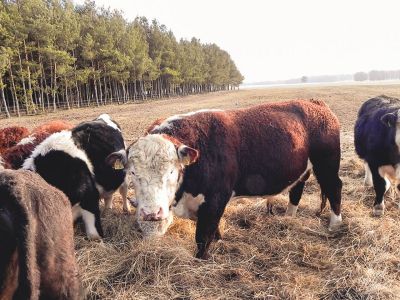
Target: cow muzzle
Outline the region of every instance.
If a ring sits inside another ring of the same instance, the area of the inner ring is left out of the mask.
[[[149,211],[143,208],[140,209],[140,218],[144,221],[159,221],[166,218],[167,216],[162,207],[160,207],[154,211]]]

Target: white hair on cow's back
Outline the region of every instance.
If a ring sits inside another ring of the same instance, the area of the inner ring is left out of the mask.
[[[96,119],[98,120],[102,120],[109,126],[119,131],[121,131],[120,129],[115,122],[112,121],[111,117],[107,114],[102,114]]]
[[[31,170],[36,171],[34,159],[39,156],[44,156],[51,151],[55,150],[64,152],[72,157],[81,159],[87,166],[90,172],[93,174],[93,166],[86,153],[81,149],[77,147],[72,138],[72,132],[66,130],[59,132],[55,133],[46,138],[43,142],[36,147],[30,156],[23,164],[23,169]]]
[[[159,130],[171,128],[172,124],[170,124],[174,121],[195,115],[196,114],[210,112],[221,112],[224,110],[218,109],[201,109],[199,110],[190,112],[183,114],[179,114],[171,116],[164,120],[161,124],[157,125],[152,129],[155,130]]]
[[[36,139],[37,138],[33,135],[29,135],[29,136],[24,138],[19,141],[17,145],[21,145],[32,144]]]

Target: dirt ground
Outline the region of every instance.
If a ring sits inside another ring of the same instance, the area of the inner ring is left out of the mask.
[[[95,118],[101,113],[108,112],[121,126],[128,145],[141,135],[149,124],[157,118],[204,108],[237,108],[261,103],[291,99],[323,99],[337,115],[341,123],[342,137],[342,156],[340,176],[343,181],[343,216],[344,224],[340,230],[334,233],[327,232],[329,213],[327,208],[321,216],[316,215],[320,205],[318,185],[313,177],[307,182],[296,219],[284,216],[288,195],[282,195],[272,198],[248,198],[232,199],[224,215],[221,227],[224,239],[212,246],[210,261],[201,261],[193,258],[195,247],[194,237],[195,225],[191,221],[176,219],[164,238],[156,240],[143,240],[135,225],[134,214],[123,214],[120,195],[114,195],[115,208],[111,212],[103,214],[103,225],[106,237],[102,243],[88,242],[78,227],[76,238],[76,252],[84,285],[90,299],[400,299],[400,213],[396,197],[392,194],[386,195],[387,211],[382,218],[372,217],[373,190],[363,186],[363,164],[355,155],[353,143],[353,128],[358,108],[365,99],[383,94],[400,98],[400,85],[364,85],[360,86],[331,86],[276,88],[244,90],[168,99],[136,104],[120,105],[64,111],[46,115],[0,120],[0,127],[19,124],[31,128],[51,119],[64,119],[74,123]],[[267,208],[267,203],[272,204],[272,214]]]

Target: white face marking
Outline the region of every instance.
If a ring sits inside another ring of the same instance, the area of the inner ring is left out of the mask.
[[[341,214],[337,215],[332,211],[331,210],[330,216],[330,220],[328,229],[329,231],[333,231],[338,228],[341,224],[342,222],[342,218]]]
[[[51,135],[35,148],[31,155],[23,164],[23,169],[31,170],[32,171],[36,171],[34,159],[39,156],[45,156],[49,152],[53,150],[63,151],[64,152],[72,157],[78,158],[85,162],[90,172],[93,174],[93,166],[85,152],[76,146],[72,139],[72,131],[60,131],[62,132],[55,133]]]
[[[221,112],[224,110],[218,109],[202,109],[200,110],[199,110],[183,114],[174,115],[166,119],[159,125],[155,126],[152,130],[160,130],[169,128],[173,125],[171,123],[176,120],[183,119],[181,118],[192,116],[199,113],[208,112]]]
[[[20,142],[16,145],[21,145],[32,144],[36,139],[36,137],[32,135],[29,136],[24,138],[20,140]]]
[[[200,205],[205,202],[203,194],[200,194],[195,197],[192,195],[188,193],[184,193],[181,199],[180,199],[175,207],[173,207],[173,211],[176,216],[193,220],[197,220],[197,212],[198,210]]]
[[[298,209],[298,206],[294,205],[293,204],[289,202],[288,205],[286,212],[286,216],[288,216],[295,217]]]
[[[95,215],[92,213],[84,209],[81,209],[81,213],[83,221],[84,221],[86,233],[88,238],[94,240],[100,240],[101,238],[96,228],[95,227]]]
[[[167,218],[170,213],[170,207],[174,201],[176,192],[180,185],[179,174],[182,168],[180,163],[175,145],[169,140],[158,134],[151,134],[141,138],[130,147],[128,156],[129,164],[129,168],[132,173],[132,181],[135,188],[137,203],[137,219],[142,221],[145,215],[156,214],[161,214],[161,219]]]
[[[364,162],[365,175],[364,182],[365,185],[371,187],[373,186],[372,174],[368,164],[367,162]]]
[[[118,128],[117,124],[112,121],[110,116],[107,114],[104,114],[100,115],[97,119],[99,120],[100,119],[104,121],[107,125],[119,131],[122,131]]]

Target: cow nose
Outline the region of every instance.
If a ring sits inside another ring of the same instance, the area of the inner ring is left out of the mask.
[[[157,212],[148,212],[142,208],[140,213],[143,218],[144,221],[158,221],[162,219],[163,211],[161,206]]]

